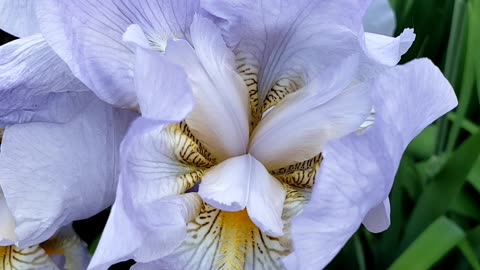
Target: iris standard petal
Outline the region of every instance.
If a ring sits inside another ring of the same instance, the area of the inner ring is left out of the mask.
[[[6,128],[2,142],[0,157],[0,185],[5,195],[7,204],[15,219],[17,239],[20,247],[36,244],[49,238],[58,228],[75,220],[90,217],[111,204],[115,193],[117,174],[118,147],[132,118],[132,113],[113,108],[93,97],[82,113],[78,115],[71,121],[65,124],[33,123],[14,125]]]
[[[338,93],[338,88],[324,91],[315,91],[316,88],[320,88],[320,82],[314,81],[304,89],[288,96],[268,113],[253,132],[248,151],[267,168],[271,170],[308,160],[319,154],[327,142],[332,139],[341,137],[358,129],[368,116],[372,106],[368,92],[369,84],[363,83],[350,86],[335,96],[330,93]]]
[[[162,56],[159,52],[138,47],[136,53],[135,76],[135,84],[138,101],[142,116],[150,119],[157,120],[174,121],[179,122],[184,119],[194,106],[194,102],[191,88],[186,75],[182,68],[172,63]]]
[[[33,121],[64,122],[68,121],[84,108],[91,98],[88,88],[75,78],[66,65],[50,48],[41,35],[34,35],[10,42],[0,47],[0,127],[8,124],[21,123]]]
[[[328,144],[323,152],[325,158],[319,170],[311,201],[305,208],[301,215],[294,219],[292,229],[295,252],[285,259],[285,264],[293,269],[315,269],[323,267],[328,264],[359,226],[369,211],[376,207],[386,199],[393,183],[394,176],[404,150],[408,144],[419,132],[433,121],[456,106],[457,101],[452,88],[439,69],[434,66],[430,60],[420,59],[403,66],[399,66],[385,72],[372,85],[372,93],[376,114],[375,123],[361,135],[353,134]]]
[[[187,117],[186,122],[194,134],[215,157],[219,162],[228,158],[245,154],[247,149],[249,132],[249,117],[250,113],[247,90],[243,81],[234,69],[234,54],[225,46],[220,30],[209,20],[198,15],[194,20],[191,27],[191,32],[193,48],[185,41],[169,41],[166,53],[166,57],[173,62],[178,64],[184,68],[191,83],[195,101],[195,105],[192,111]]]
[[[313,78],[326,67],[336,63],[344,57],[359,49],[358,38],[361,32],[361,21],[364,13],[368,6],[369,0],[348,0],[326,1],[296,0],[281,1],[277,0],[244,0],[232,2],[223,0],[203,0],[201,5],[210,13],[225,20],[219,22],[228,46],[235,50],[239,69],[245,80],[251,80],[251,95],[257,95],[257,105],[262,106],[270,92],[292,92],[301,87],[303,82]]]
[[[4,0],[0,2],[0,29],[13,35],[19,37],[23,37],[39,33],[38,23],[37,22],[35,12],[35,0]]]
[[[383,35],[389,36],[393,35],[396,25],[396,18],[393,10],[388,0],[372,0],[372,2],[368,8],[366,13],[363,19],[363,23],[365,31]]]
[[[69,66],[75,75],[98,95],[102,99],[114,105],[133,108],[137,105],[133,82],[134,54],[122,40],[122,36],[130,24],[138,24],[145,31],[153,45],[164,49],[165,42],[169,37],[184,38],[188,36],[187,30],[198,4],[196,0],[172,1],[166,0],[158,1],[108,0],[78,1],[46,0],[40,2],[37,9],[38,21],[43,34],[51,46]]]

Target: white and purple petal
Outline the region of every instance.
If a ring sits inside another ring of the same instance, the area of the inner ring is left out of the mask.
[[[255,73],[258,84],[258,91],[260,103],[264,100],[271,88],[281,79],[286,78],[298,77],[308,82],[327,67],[332,65],[336,65],[341,59],[359,51],[360,47],[358,40],[363,32],[361,20],[369,4],[369,0],[348,0],[326,1],[294,0],[283,1],[273,0],[242,0],[233,2],[221,0],[202,0],[202,7],[212,14],[222,19],[218,23],[222,28],[228,47],[233,48],[239,62],[248,65],[251,71]]]
[[[118,148],[128,126],[134,115],[130,112],[115,109],[95,98],[91,97],[90,101],[81,113],[65,124],[45,123],[35,123],[19,124],[7,127],[3,137],[0,156],[0,185],[5,196],[6,202],[15,220],[18,245],[24,247],[44,241],[54,234],[57,229],[76,220],[92,216],[110,205],[114,198],[118,172]]]
[[[19,37],[23,37],[39,33],[40,32],[36,18],[35,12],[35,8],[36,0],[2,0],[0,3],[0,29],[13,35]]]
[[[138,24],[148,36],[152,46],[163,50],[168,38],[188,39],[188,27],[198,6],[197,0],[172,1],[150,1],[146,0],[136,1],[127,0],[85,1],[77,1],[45,0],[38,3],[37,12],[39,24],[42,32],[46,39],[55,51],[68,65],[76,76],[97,94],[102,100],[118,106],[133,108],[137,106],[134,84],[134,66],[135,60],[134,53],[121,38],[129,26],[133,24]]]
[[[83,109],[90,100],[92,96],[88,88],[73,76],[68,67],[51,49],[41,35],[39,34],[12,41],[0,47],[0,127],[9,124],[35,121],[56,122],[67,122]]]
[[[314,269],[326,266],[363,222],[367,214],[386,200],[402,155],[409,142],[424,128],[436,119],[456,106],[457,101],[452,88],[439,69],[426,59],[420,59],[405,65],[393,68],[378,77],[372,84],[372,97],[376,112],[375,123],[361,135],[353,134],[329,143],[323,151],[324,159],[318,173],[311,200],[300,216],[293,220],[292,229],[295,252],[284,260],[285,265],[291,269]],[[376,228],[368,226],[374,230],[386,228]]]

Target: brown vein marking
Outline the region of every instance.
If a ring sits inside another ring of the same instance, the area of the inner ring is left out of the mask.
[[[0,145],[2,142],[4,131],[4,129],[0,129]]]
[[[19,249],[14,246],[4,246],[0,248],[0,258],[1,262],[2,270],[32,269],[55,269],[47,254],[43,249],[38,246],[35,246],[23,249]]]
[[[246,85],[249,96],[249,102],[251,111],[251,115],[250,130],[252,131],[255,126],[257,125],[261,118],[261,110],[259,107],[258,81],[257,75],[258,71],[256,67],[245,62],[246,58],[241,56],[236,59],[237,65],[237,71],[244,81]]]
[[[171,137],[173,146],[175,150],[175,155],[179,161],[185,164],[190,165],[201,168],[208,168],[216,164],[216,160],[215,159],[192,133],[185,121],[180,122],[182,123],[170,125],[168,128],[168,132]]]
[[[227,212],[216,209],[206,204],[205,203],[200,213],[197,218],[188,224],[188,229],[187,238],[182,245],[171,256],[184,259],[178,269],[230,269],[234,270],[239,269],[281,269],[279,259],[290,253],[290,246],[283,243],[289,243],[287,239],[270,237],[262,233],[253,223],[248,216],[246,210],[235,212]]]
[[[293,77],[288,79],[284,78],[277,81],[276,83],[268,93],[263,103],[262,113],[266,112],[268,109],[276,105],[287,96],[287,95],[296,91],[303,87],[303,78],[295,78]]]
[[[321,152],[320,154],[308,160],[291,165],[273,171],[270,173],[283,183],[290,186],[295,187],[306,189],[311,189],[315,182],[316,173],[318,169],[323,158]]]

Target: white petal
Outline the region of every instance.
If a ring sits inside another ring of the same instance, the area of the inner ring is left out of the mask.
[[[249,155],[244,155],[238,157],[230,158],[211,168],[204,175],[200,184],[198,193],[204,201],[216,208],[226,211],[233,212],[240,211],[246,207],[249,195],[251,182],[256,180],[256,175],[253,174],[253,166],[255,166],[255,159]]]
[[[13,35],[18,37],[22,37],[39,33],[39,29],[38,24],[36,19],[35,8],[36,0],[2,0],[0,3],[0,29]]]
[[[255,225],[263,232],[270,236],[278,237],[283,235],[283,229],[282,212],[286,196],[286,192],[281,183],[270,174],[261,163],[255,160],[255,166],[252,174],[253,177],[250,183],[250,191],[247,206],[247,211],[250,218]]]
[[[187,122],[193,133],[219,161],[246,153],[249,131],[249,119],[250,111],[246,86],[241,78],[234,70],[234,55],[226,46],[220,32],[212,22],[200,16],[196,16],[191,27],[192,42],[195,50],[185,41],[168,42],[166,55],[171,61],[183,66],[190,80],[195,100],[194,108],[187,118]]]
[[[203,177],[199,187],[199,194],[203,200],[214,207],[225,211],[234,212],[239,211],[247,207],[248,214],[253,223],[259,227],[262,232],[272,236],[279,236],[283,235],[283,224],[281,217],[286,193],[281,184],[272,176],[268,172],[263,165],[250,155],[247,155],[231,158],[208,170]]]
[[[342,91],[336,97],[333,93],[338,93],[338,89],[323,89],[323,91],[316,91],[317,87],[321,89],[319,82],[314,81],[301,90],[288,96],[280,103],[263,119],[253,132],[249,148],[249,152],[270,170],[290,165],[310,159],[321,152],[326,142],[332,139],[341,137],[358,129],[367,117],[371,108],[370,98],[367,91],[369,86],[363,83],[352,86]]]
[[[365,217],[363,221],[363,225],[371,232],[375,233],[379,233],[385,231],[390,225],[390,203],[388,197],[380,204],[370,210]]]
[[[393,35],[396,25],[396,18],[393,10],[388,0],[373,0],[368,9],[363,19],[363,22],[365,30],[366,31],[389,36]]]
[[[130,112],[114,109],[97,99],[93,99],[81,114],[66,124],[32,123],[16,125],[6,128],[2,142],[0,157],[0,183],[8,205],[16,221],[16,233],[21,247],[39,243],[49,238],[58,228],[75,220],[90,217],[111,204],[113,200],[117,178],[117,165],[119,144],[132,117]]]

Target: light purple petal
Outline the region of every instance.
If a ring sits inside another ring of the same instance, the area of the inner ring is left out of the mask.
[[[38,23],[37,22],[35,12],[35,0],[2,0],[0,3],[0,29],[13,35],[19,37],[23,37],[39,33]]]
[[[170,1],[166,0],[159,1],[137,0],[103,0],[81,1],[43,0],[38,4],[37,13],[41,31],[51,46],[69,66],[75,75],[98,95],[102,99],[114,105],[133,108],[137,105],[133,79],[133,72],[135,60],[133,51],[122,41],[122,36],[130,24],[138,24],[148,35],[154,47],[162,45],[169,37],[182,38],[187,38],[188,34],[187,29],[198,6],[197,0]]]
[[[396,26],[396,18],[393,10],[388,0],[373,0],[371,4],[367,10],[365,17],[363,19],[363,23],[365,31],[383,35],[392,36]]]
[[[287,257],[284,262],[291,269],[304,269],[321,268],[328,264],[350,237],[358,228],[369,211],[386,199],[392,186],[394,177],[402,155],[409,142],[424,128],[436,119],[456,106],[457,101],[452,88],[441,72],[428,59],[423,59],[390,69],[373,82],[372,87],[374,91],[372,95],[376,112],[375,124],[361,135],[353,134],[328,144],[323,153],[324,159],[318,173],[311,200],[301,215],[294,219],[292,229],[295,252]]]
[[[148,262],[153,261],[166,255],[175,249],[184,240],[186,233],[186,224],[193,216],[197,215],[200,209],[201,203],[199,196],[195,193],[191,193],[179,196],[168,196],[158,200],[153,204],[151,208],[145,208],[156,225],[147,227],[137,220],[138,214],[132,207],[132,200],[138,200],[140,204],[143,201],[142,194],[134,194],[139,197],[131,197],[130,194],[125,194],[123,190],[128,189],[127,181],[135,181],[135,179],[129,179],[121,178],[116,200],[96,251],[88,269],[93,270],[99,270],[108,269],[111,264],[130,259],[134,259],[139,262]]]
[[[170,62],[158,52],[137,47],[136,54],[135,83],[138,101],[142,116],[149,119],[156,120],[174,121],[179,122],[184,119],[194,106],[194,102],[190,84],[189,85],[187,76],[182,68]]]
[[[366,52],[369,58],[376,63],[381,64],[387,66],[395,66],[400,60],[402,55],[406,53],[413,43],[415,39],[415,35],[412,29],[405,29],[398,37],[394,38],[387,36],[370,33],[365,33],[365,38]]]
[[[372,105],[370,99],[368,85],[364,83],[353,82],[355,76],[358,71],[359,63],[357,55],[346,59],[337,65],[326,70],[319,76],[309,83],[300,91],[291,94],[286,97],[265,115],[251,135],[249,148],[249,152],[269,169],[275,169],[307,160],[321,152],[326,142],[332,139],[342,137],[356,130],[367,117]],[[282,144],[271,147],[271,142],[280,138],[290,143]]]
[[[192,86],[195,103],[193,110],[188,116],[186,121],[195,136],[219,162],[228,158],[238,156],[246,153],[248,142],[250,108],[247,88],[241,77],[236,73],[234,56],[230,49],[226,47],[220,31],[210,20],[199,15],[194,18],[191,28],[192,43],[193,47],[184,40],[169,42],[165,55],[168,59],[184,68]]]
[[[0,127],[9,124],[34,121],[65,122],[69,120],[85,107],[92,97],[89,89],[73,76],[68,67],[50,48],[41,35],[34,35],[13,41],[0,47]]]
[[[66,124],[38,123],[18,124],[6,128],[2,142],[0,157],[0,182],[7,204],[15,219],[18,244],[23,247],[39,243],[48,239],[58,228],[75,220],[87,218],[102,210],[113,202],[117,180],[118,147],[133,116],[130,112],[115,109],[93,97],[82,113]]]
[[[223,33],[228,46],[234,50],[240,62],[248,65],[257,76],[260,103],[264,99],[270,89],[282,78],[299,77],[308,80],[313,78],[326,67],[338,63],[340,59],[360,50],[358,39],[362,32],[362,17],[369,4],[369,0],[345,0],[327,1],[293,0],[282,1],[278,0],[242,0],[238,1],[216,0],[203,0],[201,5],[210,13],[222,19],[219,24],[224,29]]]

